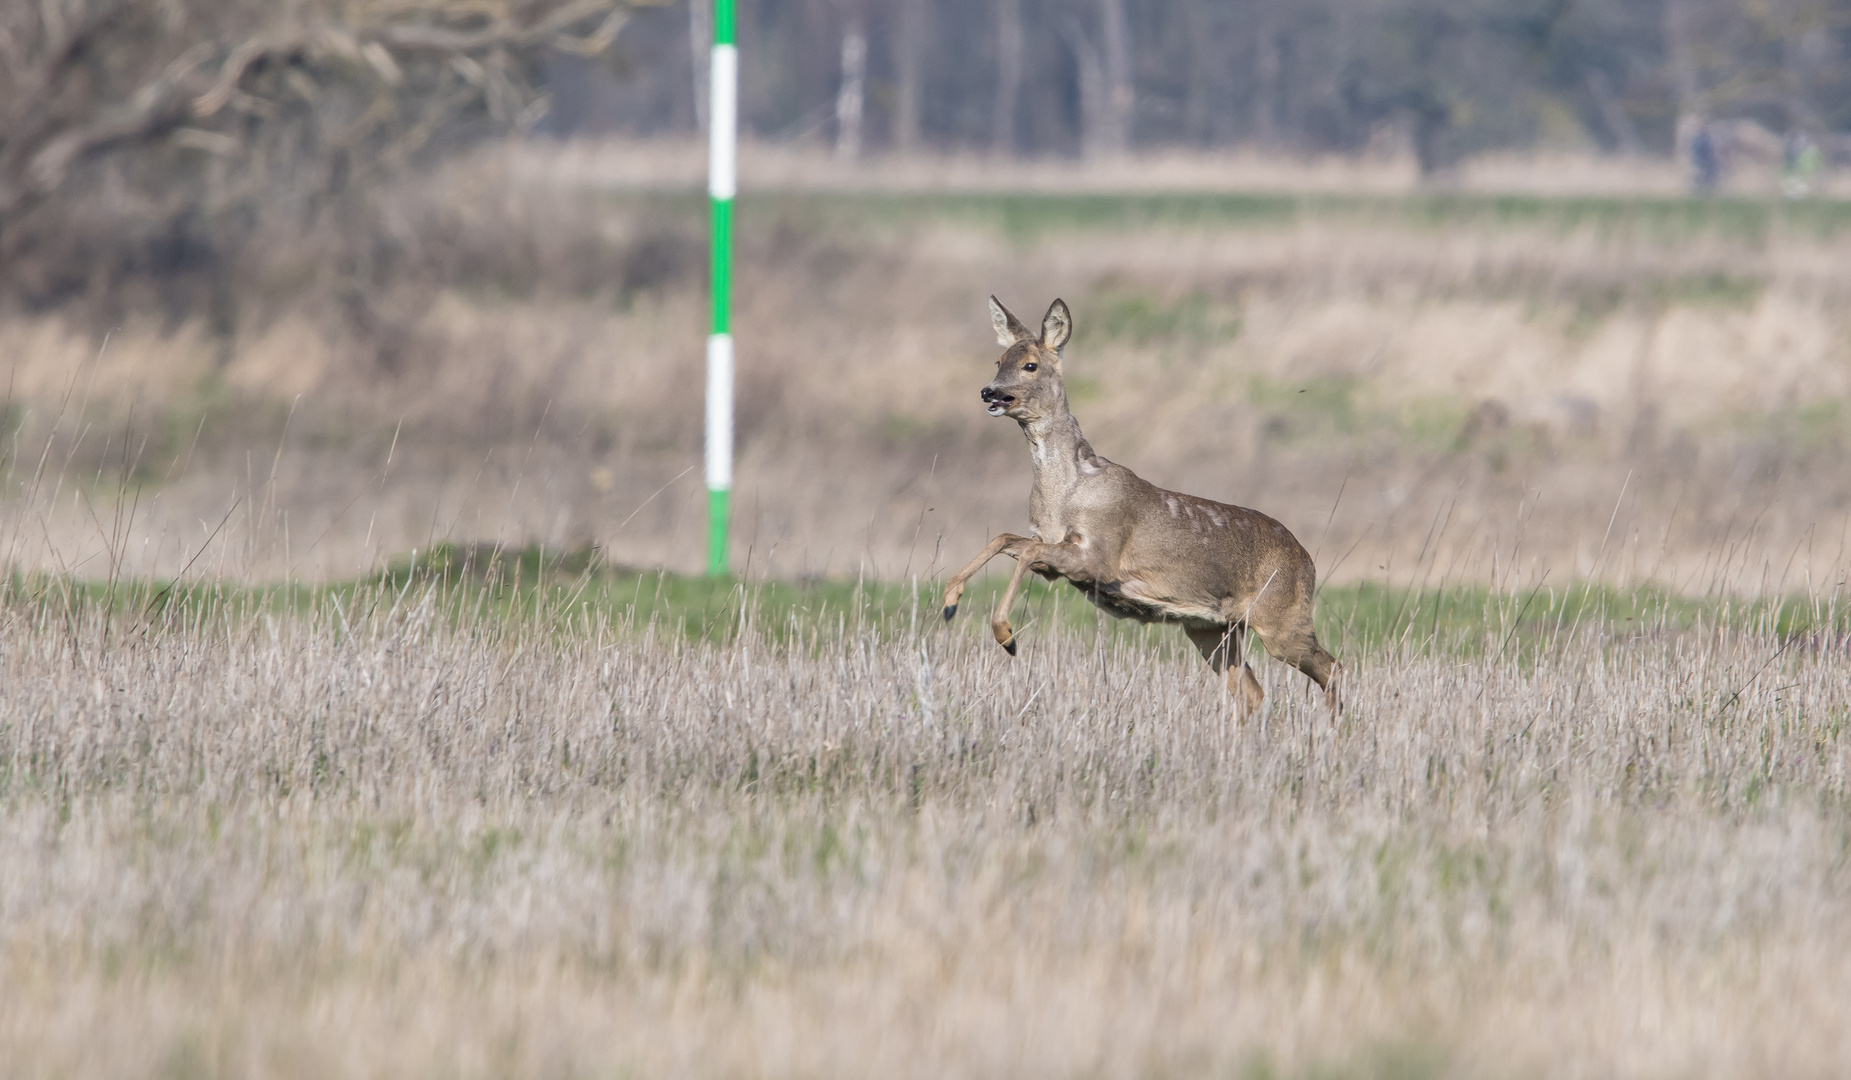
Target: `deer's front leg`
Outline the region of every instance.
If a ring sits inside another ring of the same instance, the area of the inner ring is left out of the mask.
[[[949,622],[956,613],[959,600],[968,580],[993,558],[1009,549],[1032,542],[1028,538],[1013,534],[1001,534],[993,539],[980,554],[952,577],[947,585],[943,601],[943,617]]]
[[[1050,578],[1061,577],[1096,579],[1084,548],[1071,541],[1054,544],[1030,541],[1014,553],[1018,563],[991,619],[992,634],[1012,657],[1017,653],[1014,632],[1009,620],[1009,612],[1026,573],[1032,567],[1052,572]]]

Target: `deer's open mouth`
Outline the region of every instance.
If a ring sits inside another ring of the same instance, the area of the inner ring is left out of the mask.
[[[993,416],[1003,415],[1016,401],[1016,397],[986,385],[980,392],[980,398],[985,403],[987,412]]]

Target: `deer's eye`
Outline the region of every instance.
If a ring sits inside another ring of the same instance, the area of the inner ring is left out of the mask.
[[[1023,371],[1028,372],[1033,372],[1037,370],[1038,365],[1032,362],[1024,365]]]

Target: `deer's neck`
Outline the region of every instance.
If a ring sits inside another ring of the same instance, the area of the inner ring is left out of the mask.
[[[1062,401],[1059,408],[1046,415],[1020,423],[1030,445],[1034,479],[1030,502],[1031,523],[1042,539],[1060,541],[1069,525],[1066,508],[1076,490],[1085,478],[1101,471],[1101,466],[1075,419]]]

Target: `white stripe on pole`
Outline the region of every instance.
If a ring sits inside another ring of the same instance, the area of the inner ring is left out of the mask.
[[[734,373],[733,340],[731,334],[714,334],[707,339],[707,371],[705,473],[708,490],[730,490],[732,480],[733,430],[732,404]]]
[[[736,101],[738,53],[734,45],[715,45],[711,55],[710,131],[709,193],[714,199],[727,200],[734,198],[736,191],[735,156],[737,109]]]

